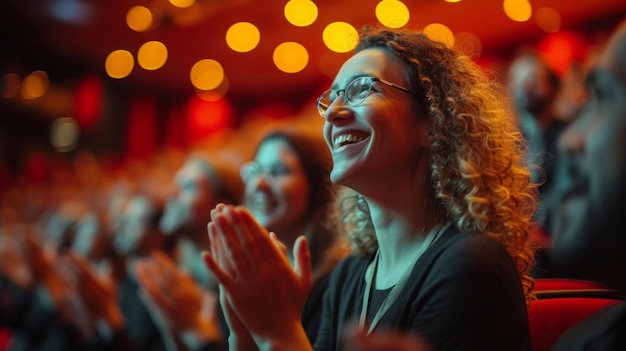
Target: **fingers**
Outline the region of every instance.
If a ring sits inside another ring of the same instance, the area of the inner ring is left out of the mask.
[[[417,335],[406,333],[396,333],[387,331],[368,335],[358,327],[356,323],[350,323],[344,330],[342,340],[342,344],[347,351],[432,351],[424,340]]]
[[[311,288],[312,282],[312,273],[310,252],[308,248],[307,241],[305,236],[299,236],[295,242],[293,252],[295,264],[294,270],[299,277],[303,285],[307,290]]]
[[[228,273],[221,269],[217,262],[214,259],[208,251],[204,251],[202,254],[202,258],[205,263],[207,267],[212,273],[219,283],[228,291],[232,291],[236,288],[236,284],[234,280]]]
[[[287,255],[287,249],[285,245],[280,241],[274,232],[270,232],[269,235],[273,242],[276,248],[278,248],[283,255]]]
[[[220,245],[220,253],[225,256],[228,260],[232,269],[241,274],[246,274],[251,271],[251,267],[254,265],[254,261],[251,261],[246,251],[249,247],[247,233],[242,231],[241,225],[232,212],[232,206],[219,206],[211,212],[212,223],[214,223],[218,241],[217,243],[213,242],[212,245]]]
[[[257,265],[260,262],[265,262],[274,260],[278,258],[286,260],[285,255],[281,255],[282,249],[276,247],[275,241],[271,239],[265,228],[258,223],[250,212],[244,207],[238,207],[233,211],[241,225],[240,226],[247,244],[244,248],[247,249],[250,256],[254,255],[254,261]]]

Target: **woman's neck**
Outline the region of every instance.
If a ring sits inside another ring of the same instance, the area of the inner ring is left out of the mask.
[[[377,270],[377,277],[375,287],[384,288],[394,285],[405,270],[414,265],[419,251],[428,235],[433,229],[437,230],[438,219],[431,206],[418,208],[414,206],[403,206],[393,209],[388,206],[383,207],[369,201],[371,219],[376,232],[379,251],[379,258]]]

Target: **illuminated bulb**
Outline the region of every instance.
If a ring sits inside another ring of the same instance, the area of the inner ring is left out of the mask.
[[[396,0],[384,0],[380,1],[376,7],[375,12],[377,18],[380,23],[389,28],[399,28],[405,26],[408,22],[410,18],[410,13],[406,5],[400,1]]]
[[[323,32],[323,41],[330,50],[339,53],[345,53],[354,49],[358,42],[358,32],[353,26],[345,22],[335,22],[327,25]]]
[[[274,50],[273,57],[274,62],[277,68],[286,73],[297,73],[304,69],[308,65],[309,56],[305,47],[298,43],[294,42],[286,42],[281,44]]]
[[[227,31],[226,36],[226,43],[231,49],[237,52],[248,52],[254,49],[260,41],[260,33],[256,26],[247,22],[234,23]]]
[[[218,88],[224,79],[224,70],[220,63],[211,59],[203,59],[194,64],[190,72],[190,79],[195,88],[205,91],[209,91]]]
[[[318,9],[314,2],[307,0],[289,0],[285,6],[284,11],[285,18],[289,21],[288,22],[295,26],[301,27],[305,27],[311,25],[317,19],[318,13]]]
[[[129,51],[125,50],[115,50],[108,55],[105,64],[105,69],[109,77],[119,79],[127,77],[131,72],[134,66],[134,60],[133,56]]]
[[[531,16],[532,12],[532,6],[528,0],[504,0],[503,7],[506,15],[512,20],[518,22],[525,22],[529,20]]]

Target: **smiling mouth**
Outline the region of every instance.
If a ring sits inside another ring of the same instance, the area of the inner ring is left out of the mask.
[[[365,139],[365,138],[366,137],[353,134],[343,134],[336,137],[333,144],[334,148],[339,148],[339,147],[351,144],[357,143]]]

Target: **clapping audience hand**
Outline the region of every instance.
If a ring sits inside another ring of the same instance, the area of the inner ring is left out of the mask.
[[[14,284],[23,289],[28,290],[32,289],[37,282],[32,269],[26,258],[23,238],[13,233],[2,231],[0,234],[0,272]]]
[[[68,266],[67,277],[72,283],[73,287],[79,294],[88,311],[98,320],[104,322],[112,332],[122,329],[125,324],[124,316],[117,301],[117,286],[115,281],[112,277],[112,270],[110,266],[107,266],[99,272],[96,269],[87,259],[76,253],[72,252],[68,252],[66,256]]]
[[[180,337],[188,346],[193,347],[206,342],[215,342],[221,340],[217,317],[217,295],[202,288],[186,270],[177,267],[172,259],[160,252],[154,252],[149,259],[143,259],[135,263],[134,269],[141,286],[140,295],[156,323],[163,332],[167,332]]]
[[[365,331],[359,329],[356,323],[346,328],[344,335],[343,343],[346,351],[432,351],[423,339],[414,334],[391,332],[380,332],[368,335]]]
[[[274,237],[270,236],[265,229],[260,226],[244,207],[219,206],[211,212],[212,221],[209,227],[212,252],[218,256],[205,254],[205,261],[208,267],[218,279],[223,289],[226,302],[250,333],[259,347],[269,340],[280,343],[283,337],[306,337],[300,323],[301,313],[311,285],[311,276],[310,255],[304,237],[299,238],[294,248],[295,268],[293,268]],[[279,331],[291,330],[289,335],[274,335]]]

